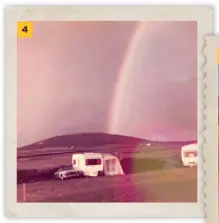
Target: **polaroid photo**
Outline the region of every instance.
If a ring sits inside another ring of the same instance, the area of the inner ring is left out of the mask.
[[[34,6],[16,7],[10,6],[6,10],[6,133],[6,216],[11,217],[204,217],[203,168],[202,148],[204,144],[204,74],[202,70],[205,58],[202,53],[205,42],[205,35],[211,35],[213,31],[213,10],[207,6],[67,6],[58,7]]]
[[[206,131],[205,129],[204,133],[206,140],[206,144],[203,150],[204,160],[205,158],[204,167],[204,171],[206,172],[204,180],[205,180],[205,184],[204,191],[206,195],[205,199],[206,219],[207,223],[215,222],[219,223],[218,208],[218,153],[218,131],[219,123],[218,106],[219,92],[218,88],[219,62],[219,36],[206,36],[206,46],[204,50],[204,53],[206,57],[206,63],[203,69],[206,75],[205,80],[206,87],[205,94],[205,102],[206,106],[205,113],[206,118],[205,121]]]

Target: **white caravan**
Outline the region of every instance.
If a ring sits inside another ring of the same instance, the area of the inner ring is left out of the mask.
[[[83,172],[84,176],[91,176],[95,177],[99,175],[103,175],[107,176],[112,175],[123,175],[124,173],[120,163],[118,157],[115,156],[111,154],[93,153],[78,153],[72,155],[72,165],[75,170]]]
[[[198,160],[198,148],[197,144],[189,144],[191,145],[186,145],[181,148],[181,155],[182,161],[184,166],[188,167],[192,167],[197,166]]]

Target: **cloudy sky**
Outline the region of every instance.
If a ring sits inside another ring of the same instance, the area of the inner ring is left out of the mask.
[[[82,132],[105,132],[132,136],[155,140],[173,141],[192,140],[197,139],[197,28],[195,22],[78,22],[34,22],[33,29],[33,37],[29,39],[18,39],[18,147],[40,140],[57,135]]]

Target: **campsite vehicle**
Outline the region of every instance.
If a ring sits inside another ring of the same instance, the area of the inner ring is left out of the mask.
[[[71,165],[69,166],[65,166],[58,169],[59,170],[54,173],[55,177],[62,180],[72,177],[79,176],[83,175],[83,173],[79,171],[74,170]]]
[[[105,153],[78,153],[72,155],[72,165],[73,169],[83,173],[84,176],[97,177],[95,176],[103,175],[107,176],[112,175],[123,175],[124,173],[119,160],[118,157],[111,154]]]
[[[198,158],[198,148],[197,144],[189,144],[191,145],[186,145],[181,148],[181,156],[183,164],[186,167],[192,167],[197,166]]]

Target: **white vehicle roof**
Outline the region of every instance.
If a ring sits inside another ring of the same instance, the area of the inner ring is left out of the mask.
[[[71,156],[73,157],[82,156],[86,158],[93,158],[91,157],[95,158],[104,157],[102,158],[109,157],[118,157],[110,153],[98,153],[92,152],[94,153],[90,152],[91,153],[85,152],[87,153],[76,153]]]
[[[87,157],[95,157],[93,158],[97,157],[101,157],[103,155],[100,153],[91,153],[85,152],[87,153],[78,153],[71,155],[74,157],[80,156]]]
[[[198,150],[198,146],[197,143],[195,144],[196,143],[192,144],[186,145],[181,148],[182,151],[197,151]]]

